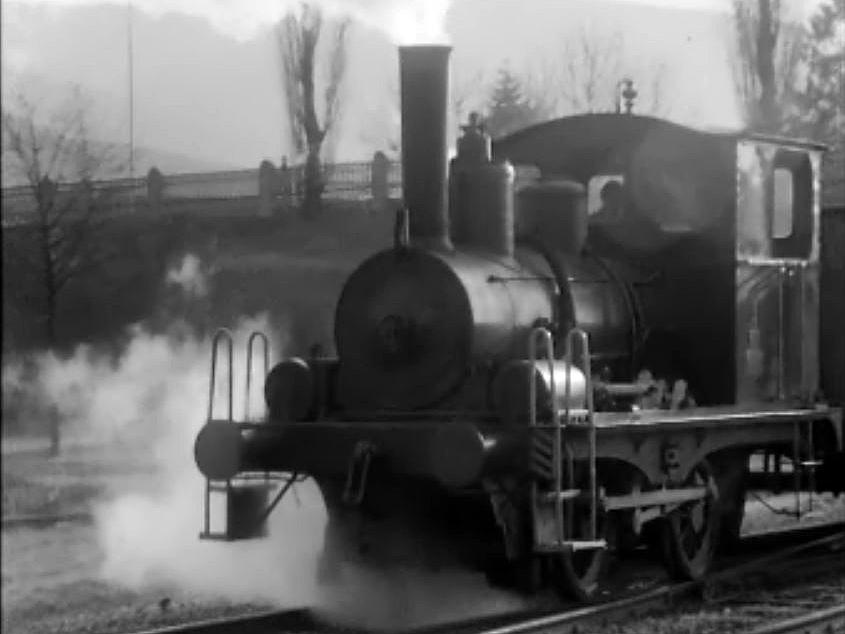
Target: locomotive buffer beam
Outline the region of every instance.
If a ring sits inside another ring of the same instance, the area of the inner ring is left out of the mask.
[[[427,423],[325,422],[285,423],[235,423],[224,421],[209,421],[195,441],[195,459],[200,472],[211,480],[226,481],[246,472],[296,472],[313,476],[345,477],[347,503],[358,503],[365,493],[372,461],[376,460],[393,475],[431,478],[450,489],[476,485],[485,474],[509,467],[518,454],[519,437],[482,431],[473,424],[431,422]],[[330,443],[323,442],[330,434],[334,440]]]

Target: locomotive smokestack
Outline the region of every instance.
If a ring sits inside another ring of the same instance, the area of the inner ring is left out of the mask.
[[[447,203],[447,124],[449,75],[448,62],[451,47],[440,45],[399,47],[401,96],[403,188],[405,203],[410,211],[410,236],[412,244],[434,248],[451,249]]]

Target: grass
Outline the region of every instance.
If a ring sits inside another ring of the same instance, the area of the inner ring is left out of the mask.
[[[95,500],[109,494],[126,478],[142,476],[150,471],[144,465],[133,460],[133,454],[119,455],[112,450],[104,450],[94,447],[67,446],[59,457],[50,458],[47,453],[47,442],[31,443],[16,451],[12,443],[4,439],[3,464],[3,491],[2,518],[38,515],[58,515],[89,512]]]

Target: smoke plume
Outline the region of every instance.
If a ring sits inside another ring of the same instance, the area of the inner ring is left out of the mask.
[[[313,4],[321,6],[328,14],[338,17],[350,17],[382,31],[396,43],[403,44],[444,41],[445,37],[443,26],[445,16],[450,4],[450,0],[314,0]],[[178,13],[206,18],[212,26],[225,35],[241,41],[251,39],[260,31],[273,26],[289,12],[298,11],[301,4],[300,0],[252,0],[246,3],[235,0],[133,0],[132,7],[156,17],[168,13]],[[29,0],[30,4],[62,6],[76,6],[88,4],[100,4],[103,0]]]

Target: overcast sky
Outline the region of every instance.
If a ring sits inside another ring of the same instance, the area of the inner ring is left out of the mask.
[[[386,146],[397,121],[395,101],[397,71],[394,39],[426,38],[439,28],[453,47],[453,80],[464,85],[479,71],[490,79],[504,62],[518,71],[543,61],[560,59],[565,41],[585,32],[604,38],[622,32],[625,66],[634,76],[645,77],[660,65],[664,65],[663,109],[667,118],[703,128],[741,126],[734,95],[730,60],[732,40],[729,0],[452,0],[349,0],[324,0],[352,8],[369,23],[352,29],[349,73],[343,91],[346,107],[333,150],[339,159],[365,159]],[[265,157],[278,164],[281,155],[290,153],[285,124],[273,23],[285,2],[220,0],[135,0],[132,22],[134,72],[135,144],[193,158],[188,167],[254,167]],[[2,60],[4,104],[13,85],[47,104],[63,92],[68,83],[79,83],[94,97],[102,135],[118,140],[128,138],[128,16],[127,3],[101,4],[89,1],[15,2],[2,0]],[[788,3],[795,16],[804,17],[813,1]]]

